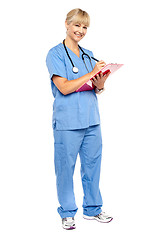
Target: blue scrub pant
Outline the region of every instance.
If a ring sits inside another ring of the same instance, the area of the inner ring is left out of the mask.
[[[74,217],[78,209],[76,205],[73,187],[73,177],[77,156],[79,152],[81,164],[81,176],[83,188],[84,195],[83,202],[83,214],[90,216],[94,216],[101,213],[102,201],[101,192],[100,194],[99,185],[100,173],[102,150],[102,143],[101,130],[100,125],[95,125],[84,129],[72,130],[56,130],[56,127],[53,128],[54,132],[54,156],[55,168],[57,191],[58,199],[60,206],[57,210],[61,217],[61,218],[70,217]]]

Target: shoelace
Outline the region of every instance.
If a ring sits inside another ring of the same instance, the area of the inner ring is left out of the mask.
[[[103,212],[101,212],[101,213],[96,216],[96,217],[101,218],[99,217],[106,218],[107,218],[107,219],[112,217],[109,216],[105,214],[107,213]]]
[[[73,220],[73,218],[71,217],[67,217],[69,218],[65,218],[64,220],[70,222],[74,221]]]

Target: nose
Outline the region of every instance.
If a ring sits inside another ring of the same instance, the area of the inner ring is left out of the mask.
[[[80,34],[81,33],[83,33],[83,28],[81,26],[79,29]]]

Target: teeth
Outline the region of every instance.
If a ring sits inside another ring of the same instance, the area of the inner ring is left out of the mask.
[[[74,33],[76,34],[74,35],[81,36],[81,34]]]

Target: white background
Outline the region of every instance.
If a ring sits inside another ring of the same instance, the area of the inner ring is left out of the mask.
[[[21,1],[16,0],[3,2],[0,7],[1,33],[0,56],[1,60],[0,67],[0,122],[1,153],[0,160],[0,234],[2,240],[11,239],[23,240],[42,239],[53,240],[58,232],[58,238],[73,239],[77,237],[95,239],[102,237],[106,239],[115,240],[149,239],[160,240],[159,230],[160,203],[159,186],[160,178],[159,174],[160,146],[160,115],[159,111],[160,95],[160,78],[159,69],[160,49],[159,44],[160,40],[159,29],[159,1],[138,0],[130,1],[125,0],[99,1],[73,0],[63,1],[46,0],[42,1],[35,0]],[[82,218],[82,204],[83,194],[80,176],[80,165],[78,157],[74,178],[76,200],[79,210],[76,216],[77,229],[73,231],[64,231],[61,226],[61,220],[57,212],[58,205],[54,169],[54,142],[51,122],[52,118],[52,107],[53,99],[51,91],[48,71],[46,67],[45,60],[48,50],[63,40],[67,34],[64,25],[66,14],[72,9],[77,7],[81,8],[89,13],[91,18],[91,25],[86,36],[82,41],[80,45],[93,51],[96,58],[105,60],[106,63],[113,62],[124,63],[124,67],[109,78],[105,85],[106,91],[98,97],[100,110],[103,140],[103,155],[100,185],[104,203],[103,210],[112,215],[114,219],[110,224],[101,224],[95,221],[87,221]]]

